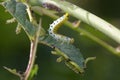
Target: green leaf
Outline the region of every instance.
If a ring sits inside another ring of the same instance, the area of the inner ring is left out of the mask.
[[[5,69],[11,73],[22,78],[22,74],[19,73],[19,71],[18,73],[16,69],[11,69],[7,67],[4,66],[4,70]]]
[[[31,38],[35,35],[36,29],[36,27],[31,23],[30,22],[27,18],[27,11],[26,10],[27,8],[25,4],[18,2],[17,2],[14,0],[11,0],[7,1],[2,3],[2,4],[6,9],[18,22],[19,23],[24,27],[21,28],[23,28],[30,38]]]
[[[32,80],[35,75],[37,75],[38,69],[38,65],[36,65],[38,64],[34,65],[30,74],[29,79],[30,80]]]
[[[47,36],[41,39],[40,37],[41,43],[42,43],[49,46],[53,48],[55,48],[55,52],[54,50],[52,53],[60,56],[61,57],[56,60],[59,62],[62,60],[64,60],[66,65],[70,68],[77,73],[83,73],[84,72],[85,64],[84,63],[85,61],[79,49],[74,46],[74,45],[66,43],[62,43],[61,41],[58,41],[53,38],[51,36]]]

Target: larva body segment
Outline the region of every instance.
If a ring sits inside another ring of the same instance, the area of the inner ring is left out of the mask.
[[[51,24],[50,25],[49,30],[48,31],[50,36],[51,36],[57,40],[59,40],[63,42],[72,43],[75,41],[73,40],[75,39],[71,38],[68,37],[57,33],[58,28],[62,25],[62,23],[68,19],[68,13],[66,13],[66,14],[56,20]]]

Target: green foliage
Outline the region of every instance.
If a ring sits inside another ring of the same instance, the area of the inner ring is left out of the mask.
[[[76,72],[79,73],[85,72],[84,71],[84,67],[85,69],[84,65],[84,61],[85,61],[82,55],[79,50],[80,49],[77,49],[74,45],[66,43],[62,43],[61,41],[58,41],[54,39],[50,36],[46,36],[41,42],[44,44],[48,45],[54,48],[55,46],[56,50],[55,48],[56,52],[57,50],[56,55],[60,55],[59,56],[64,58],[65,62],[68,66],[69,67],[73,69],[74,68],[78,69],[74,71]],[[71,61],[76,64],[76,65],[71,64],[70,61]],[[80,67],[76,67],[77,66],[75,65],[79,66]],[[75,67],[71,67],[72,66],[73,66]]]
[[[119,76],[120,72],[119,68],[120,64],[119,53],[115,51],[119,51],[119,47],[117,48],[115,47],[119,45],[113,41],[109,38],[100,32],[97,30],[83,23],[82,22],[79,28],[75,28],[70,21],[66,21],[70,23],[67,23],[65,21],[65,25],[73,30],[74,31],[64,30],[67,29],[63,27],[63,32],[75,34],[73,32],[78,33],[78,35],[74,34],[73,36],[75,40],[75,45],[77,45],[77,47],[81,49],[81,52],[84,52],[84,57],[91,56],[95,56],[98,58],[97,59],[89,64],[88,65],[86,70],[85,71],[84,76],[78,75],[74,73],[62,65],[54,62],[54,56],[50,55],[49,53],[51,49],[50,48],[45,46],[46,45],[47,45],[55,49],[52,53],[58,55],[59,57],[57,60],[57,62],[63,61],[69,67],[75,71],[80,71],[79,68],[83,70],[82,65],[79,66],[75,64],[75,63],[71,57],[72,56],[67,55],[62,51],[56,47],[54,46],[58,45],[54,43],[54,42],[53,38],[49,40],[53,40],[53,43],[49,43],[47,38],[51,36],[41,34],[44,36],[40,37],[39,38],[39,42],[45,44],[45,45],[40,45],[38,49],[37,59],[36,63],[40,66],[39,71],[36,78],[34,80],[85,80],[119,80],[120,78]],[[23,72],[24,72],[25,67],[28,60],[28,54],[29,44],[28,37],[27,39],[22,29],[20,36],[19,34],[17,37],[14,31],[16,24],[16,23],[12,24],[5,24],[6,19],[10,18],[11,16],[7,13],[5,13],[4,9],[1,5],[0,8],[1,13],[0,18],[1,31],[0,36],[1,34],[0,43],[0,79],[3,80],[20,80],[15,76],[9,73],[5,70],[4,70],[2,66],[7,66],[11,68],[6,68],[8,71],[16,75],[16,73],[19,74],[18,71]],[[108,1],[102,0],[95,0],[91,1],[87,1],[87,5],[83,0],[79,2],[79,0],[74,0],[78,2],[74,3],[79,6],[81,6],[87,9],[100,16],[114,24],[119,26],[119,22],[120,21],[116,22],[118,20],[120,11],[118,11],[119,3],[120,1],[109,1],[108,5]],[[38,7],[36,11],[38,11],[37,16],[42,16],[43,20],[42,26],[43,25],[45,25],[44,27],[47,28],[49,27],[45,27],[53,21],[50,20],[59,18],[59,16],[58,16],[50,10],[44,9],[46,8],[41,7],[41,9],[39,8]],[[25,27],[21,26],[20,22],[18,21],[21,27],[16,27],[19,28],[15,31],[19,33],[20,29]],[[32,9],[36,17],[35,7],[37,6],[32,6],[31,10]],[[66,8],[70,7],[65,5],[64,11],[65,9],[66,11],[64,12],[68,12]],[[34,74],[34,66],[33,68],[30,74]],[[58,41],[55,41],[55,42],[62,45],[64,44]],[[89,57],[88,59],[84,60],[84,65],[88,60],[89,62]],[[27,12],[26,13],[26,19],[29,21],[28,19]],[[118,56],[117,57],[113,55],[110,54],[114,53]],[[63,1],[64,4],[65,0],[60,0],[58,1]],[[39,5],[41,3],[37,2],[35,2]],[[72,11],[75,15],[76,15],[76,12]],[[80,5],[85,3],[85,6]],[[71,1],[75,2],[73,0],[69,0],[67,1]],[[37,27],[38,26],[34,25],[33,26],[37,28]],[[92,31],[88,29],[88,28],[92,29]],[[27,37],[31,35],[27,33],[28,35]],[[82,15],[81,12],[78,14]],[[106,18],[106,14],[107,16],[109,18]],[[110,45],[109,45],[106,43],[110,43]],[[37,0],[32,0],[35,1],[39,1]],[[70,44],[71,45],[75,47],[74,45]],[[111,45],[114,45],[113,48]],[[1,0],[1,1],[5,1],[5,0]],[[48,0],[46,1],[50,1],[52,0]],[[70,16],[70,18],[74,15]],[[42,33],[44,32],[40,32],[40,34]],[[83,35],[79,35],[81,33]],[[52,19],[49,18],[50,16]],[[34,23],[29,22],[32,24]],[[7,1],[11,1],[9,0],[7,0]],[[6,11],[8,11],[7,8]],[[100,37],[99,34],[99,32],[100,33]],[[31,36],[34,37],[34,35]],[[22,76],[22,74],[19,75]],[[45,1],[47,0],[42,0]],[[77,55],[79,54],[74,54]],[[71,58],[72,60],[69,59]],[[9,23],[9,19],[8,22]]]
[[[31,23],[30,22],[27,18],[27,11],[26,10],[27,8],[23,3],[17,2],[14,0],[9,0],[11,1],[7,1],[2,3],[3,5],[7,10],[18,22],[19,23],[24,27],[22,27],[28,35],[28,37],[32,38],[35,34],[36,30],[36,27]]]
[[[67,66],[77,73],[83,73],[84,71],[85,65],[85,61],[83,57],[78,48],[76,48],[73,44],[63,43],[62,42],[58,40],[58,41],[49,36],[45,36],[48,34],[41,36],[39,38],[39,42],[49,46],[53,48],[55,48],[55,52],[53,53],[55,53],[61,57],[61,59],[62,57],[64,61]],[[16,19],[18,23],[22,25],[22,27],[25,31],[30,39],[31,41],[36,35],[35,36],[36,30],[38,26],[36,26],[31,22],[27,19],[27,13],[26,9],[27,9],[26,5],[20,2],[16,2],[15,0],[9,0],[11,1],[3,2],[3,5],[10,14]],[[32,78],[36,73],[38,69],[38,66],[35,66],[32,70],[30,75],[30,79],[32,79]],[[6,69],[8,70],[13,73],[13,71],[14,70]],[[16,71],[14,72],[15,74],[16,72]]]
[[[38,65],[36,65],[38,64],[34,65],[32,71],[31,72],[28,80],[32,80],[35,75],[37,75],[38,69]]]
[[[5,69],[11,73],[15,75],[20,77],[21,79],[22,77],[22,76],[19,72],[18,73],[16,69],[12,69],[5,67],[3,68]]]

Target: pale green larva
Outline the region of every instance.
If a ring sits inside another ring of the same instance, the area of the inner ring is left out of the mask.
[[[51,36],[55,39],[63,42],[72,43],[74,42],[74,39],[72,38],[67,37],[63,35],[57,33],[57,31],[61,24],[68,19],[68,13],[66,13],[66,14],[56,20],[51,24],[50,25],[50,26],[48,31],[50,36]]]

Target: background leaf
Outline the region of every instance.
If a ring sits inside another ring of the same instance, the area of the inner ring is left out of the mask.
[[[35,80],[41,79],[42,80],[49,80],[47,79],[56,80],[82,80],[80,79],[89,80],[94,80],[92,79],[99,80],[119,80],[120,78],[119,76],[120,72],[119,68],[120,64],[120,60],[118,57],[109,54],[110,52],[105,49],[94,42],[85,36],[82,36],[80,37],[75,33],[69,29],[64,27],[63,27],[62,31],[59,32],[63,32],[69,35],[70,34],[72,33],[75,38],[75,44],[81,51],[85,57],[92,56],[96,56],[97,58],[96,60],[87,65],[88,67],[85,72],[84,76],[76,75],[76,73],[75,73],[67,68],[67,67],[61,64],[55,63],[56,57],[50,54],[51,48],[47,47],[43,45],[40,45],[38,48],[37,60],[36,63],[40,64],[40,69],[38,72],[39,76],[38,74]],[[17,37],[15,33],[16,23],[10,24],[5,24],[7,19],[11,18],[11,16],[10,14],[5,12],[5,10],[1,5],[0,8],[0,38],[0,79],[5,80],[11,80],[9,79],[15,80],[19,80],[17,77],[11,74],[7,71],[3,69],[3,66],[7,66],[11,68],[16,68],[17,70],[24,71],[28,61],[29,49],[29,40],[24,32],[22,30],[21,34],[17,35]],[[85,9],[107,20],[113,24],[118,26],[118,29],[120,25],[119,23],[120,15],[119,17],[120,11],[119,9],[120,5],[119,6],[120,1],[119,0],[117,1],[112,0],[108,2],[108,0],[91,0],[93,1],[85,0],[78,0],[74,1],[72,0],[68,0],[71,1],[77,5],[80,6]],[[111,44],[116,47],[117,45],[116,43],[104,35],[100,33],[98,35],[98,31],[92,28],[92,30],[91,32],[95,34],[101,38],[105,40]],[[51,22],[52,24],[52,19],[44,15],[43,18],[43,24],[42,24],[47,30],[49,25]],[[91,30],[91,28],[89,28],[89,26],[82,23],[82,27],[86,28],[87,30]],[[75,19],[71,18],[70,20],[72,21]]]

